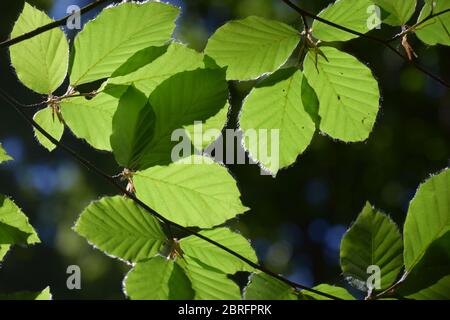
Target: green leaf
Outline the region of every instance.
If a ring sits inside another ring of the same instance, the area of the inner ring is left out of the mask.
[[[404,258],[406,271],[411,272],[423,257],[434,241],[443,236],[446,232],[450,231],[450,169],[446,169],[437,175],[433,176],[424,183],[420,185],[414,198],[411,202],[409,208],[404,227]]]
[[[418,289],[416,285],[412,286],[415,290],[412,292],[409,287],[408,290],[404,290],[403,287],[398,290],[398,294],[405,298],[419,300],[450,300],[450,275],[448,275],[442,278],[441,278],[431,286]],[[424,273],[420,276],[424,277]],[[429,275],[425,274],[425,277]]]
[[[394,283],[403,265],[403,259],[402,255],[403,247],[401,235],[396,224],[386,215],[376,210],[368,202],[354,223],[344,236],[341,243],[340,258],[343,273],[353,285],[362,290],[368,291],[367,284],[367,280],[371,275],[368,271],[368,267],[375,265],[380,268],[380,289],[385,289]]]
[[[137,70],[151,63],[160,57],[167,52],[168,46],[164,45],[165,46],[152,46],[141,50],[137,52],[126,61],[118,68],[112,73],[111,78],[125,76],[136,71]]]
[[[7,153],[3,148],[1,142],[0,144],[0,164],[4,162],[10,161],[14,159],[13,158],[7,154]]]
[[[362,141],[367,139],[374,125],[379,108],[380,95],[378,85],[369,68],[350,55],[331,47],[319,47],[329,61],[320,55],[315,57],[313,52],[309,52],[304,63],[304,73],[309,83],[318,96],[319,104],[320,130],[333,138],[348,142]]]
[[[11,62],[15,69],[19,80],[32,90],[44,94],[50,94],[58,88],[64,80],[66,76],[68,67],[69,49],[68,43],[64,33],[60,28],[54,28],[32,38],[14,45],[10,47]],[[25,2],[24,8],[14,27],[10,38],[14,38],[36,29],[42,26],[54,22],[47,15]]]
[[[209,146],[220,137],[223,129],[226,125],[228,121],[228,115],[230,111],[230,106],[228,103],[214,115],[203,122],[199,121],[189,126],[184,126],[187,134],[193,145],[197,150],[201,151]],[[209,133],[206,137],[205,133]]]
[[[38,293],[34,300],[52,300],[52,295],[50,291],[50,287],[46,287],[45,289]]]
[[[450,278],[449,274],[450,264],[450,170],[446,169],[437,175],[433,176],[419,187],[414,199],[411,201],[404,227],[404,253],[405,265],[407,273],[397,293],[404,297],[412,299],[450,299]]]
[[[266,73],[270,73],[281,67],[288,59],[298,44],[300,39],[300,33],[291,27],[283,23],[255,16],[251,16],[244,19],[232,21],[219,28],[211,37],[204,52],[213,59],[220,67],[227,67],[227,80],[248,80],[255,79]]]
[[[296,292],[296,290],[284,283],[276,279],[271,276],[264,273],[256,273],[251,276],[250,281],[246,288],[244,290],[244,299],[247,300],[298,300],[299,296]]]
[[[404,25],[412,16],[414,14],[417,3],[417,0],[372,0],[372,2],[379,6],[382,11],[381,20],[385,23],[390,25],[397,26]]]
[[[361,33],[366,33],[371,30],[369,28],[370,17],[373,13],[368,10],[373,4],[371,0],[338,0],[320,12],[318,16],[339,25]],[[358,37],[358,36],[333,27],[316,20],[315,20],[312,26],[313,32],[313,36],[323,41],[347,41]]]
[[[156,166],[141,172],[138,172],[132,177],[138,198],[165,217],[184,226],[196,226],[204,228],[212,227],[223,223],[248,209],[241,202],[239,198],[240,194],[235,181],[225,168],[206,157],[193,156],[167,166]]]
[[[181,239],[180,244],[183,254],[193,260],[200,261],[210,266],[218,269],[227,274],[233,274],[239,271],[253,271],[254,269],[240,259],[200,238],[193,236],[189,236],[189,237]],[[200,234],[215,241],[241,255],[253,262],[257,263],[257,258],[255,253],[248,240],[239,234],[233,232],[227,228],[217,228],[215,229],[201,231]]]
[[[16,244],[28,245],[40,243],[39,237],[36,232],[30,224],[27,217],[15,203],[10,199],[0,194],[0,245],[7,244],[7,245]]]
[[[242,110],[239,122],[245,136],[244,143],[252,158],[258,160],[261,164],[275,175],[280,168],[286,167],[294,163],[298,155],[302,153],[310,143],[315,131],[315,123],[313,117],[318,107],[317,97],[302,73],[294,68],[279,70],[256,86],[246,98]],[[251,139],[250,131],[255,133],[258,139]],[[261,130],[269,130],[266,135],[261,134]],[[279,138],[272,135],[278,130]],[[276,158],[268,156],[275,154]]]
[[[195,293],[195,300],[242,300],[239,286],[224,273],[220,270],[212,267],[202,262],[190,259],[187,255],[185,260],[178,259],[177,263],[184,269],[186,274],[190,280]]]
[[[317,286],[316,286],[312,289],[314,289],[321,292],[329,294],[341,299],[346,300],[356,300],[347,290],[341,287],[334,286],[326,284],[322,284]],[[302,297],[300,300],[333,300],[330,298],[328,298],[318,294],[303,290],[301,291]]]
[[[148,96],[160,84],[165,80],[178,73],[185,71],[195,70],[204,66],[203,59],[203,54],[191,49],[186,46],[175,42],[168,47],[167,52],[148,64],[132,72],[125,75],[112,78],[108,80],[108,84],[125,85],[129,85],[133,84],[136,88]]]
[[[419,39],[425,43],[429,45],[435,45],[440,44],[450,46],[450,11],[436,17],[425,22],[421,25],[416,28],[416,34]],[[450,9],[450,2],[447,0],[426,0],[425,4],[422,10],[418,19],[418,23],[428,17],[431,13],[435,14]],[[435,5],[433,9],[433,2]]]
[[[190,281],[180,266],[172,261],[160,256],[157,256],[147,261],[137,263],[133,269],[128,274],[125,279],[125,287],[126,293],[131,299],[142,300],[189,300],[194,297],[194,293],[191,287]]]
[[[6,245],[0,244],[0,262],[2,262],[2,261],[8,252],[11,246],[10,245]],[[0,267],[1,269],[1,265],[0,263]]]
[[[50,106],[40,110],[33,117],[34,121],[38,124],[54,138],[59,141],[64,133],[64,126],[53,112],[53,110]],[[54,150],[57,146],[55,145],[36,129],[34,129],[35,135],[40,144],[50,151]]]
[[[152,1],[143,3],[124,3],[103,10],[97,18],[87,23],[82,31],[77,35],[74,45],[74,56],[71,65],[70,77],[72,86],[76,86],[81,84],[108,77],[125,61],[131,57],[139,50],[152,46],[161,46],[169,40],[175,27],[174,21],[179,12],[179,8],[166,4]]]
[[[10,225],[10,224],[5,223],[0,220],[0,243],[3,244],[25,244],[30,234],[25,232],[18,228]]]
[[[89,205],[80,216],[74,228],[77,233],[84,237],[93,245],[111,255],[127,261],[136,262],[150,258],[160,251],[166,240],[166,237],[159,223],[155,218],[135,204],[132,200],[119,196],[113,197],[106,197]]]
[[[416,265],[412,271],[405,278],[397,291],[398,295],[411,299],[450,299],[450,230],[430,245],[422,259]]]
[[[172,135],[175,130],[193,125],[195,121],[204,121],[218,114],[227,103],[228,95],[228,85],[225,79],[225,74],[223,69],[199,69],[198,70],[182,72],[175,75],[166,80],[155,89],[150,96],[149,100],[155,114],[155,125],[153,138],[151,142],[145,149],[140,159],[140,170],[147,168],[154,165],[168,164],[173,162],[172,155],[173,148],[180,142],[172,141]]]
[[[122,166],[127,168],[134,169],[145,167],[145,163],[141,163],[141,159],[146,153],[146,149],[149,145],[153,136],[155,121],[155,116],[153,110],[148,101],[148,97],[131,85],[128,90],[120,97],[119,105],[113,117],[113,131],[111,137],[111,144],[116,161]]]
[[[52,296],[50,291],[50,287],[47,287],[41,291],[37,292],[19,292],[11,294],[4,294],[0,295],[0,300],[52,300]]]
[[[112,120],[118,106],[120,97],[128,88],[123,86],[115,86],[101,92],[91,99],[87,99],[84,97],[75,97],[63,100],[60,107],[64,119],[67,125],[77,137],[85,140],[95,148],[100,150],[111,151],[110,137],[112,133]]]

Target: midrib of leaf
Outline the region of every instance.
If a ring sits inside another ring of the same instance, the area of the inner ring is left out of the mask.
[[[288,86],[285,93],[283,97],[284,102],[283,107],[283,112],[282,112],[280,121],[281,123],[281,127],[283,127],[284,122],[285,118],[288,101],[288,96],[290,92],[295,75],[295,72],[294,74],[288,81]]]
[[[370,232],[371,238],[371,265],[374,265],[375,263],[374,245],[375,239],[375,235],[373,231],[373,225]],[[372,221],[372,224],[374,224],[374,221]]]
[[[290,78],[288,81],[288,85],[286,91],[283,96],[284,103],[282,109],[283,107],[283,111],[281,115],[280,123],[280,128],[283,128],[284,123],[285,119],[286,111],[288,102],[288,98],[292,85],[292,83],[295,77],[295,72]]]
[[[143,238],[151,240],[158,240],[161,238],[153,238],[144,233],[141,233],[140,227],[142,227],[141,223],[144,222],[146,227],[149,229],[154,229],[147,220],[140,221],[135,219],[133,212],[127,207],[121,207],[120,209],[116,208],[111,208],[110,204],[108,204],[108,208],[111,209],[111,212],[115,211],[115,212],[120,214],[118,215],[109,215],[108,217],[113,221],[115,225],[113,230],[118,231],[124,231],[128,232],[128,230],[120,229],[116,227],[124,224],[124,223],[133,229],[134,234],[130,234],[130,236],[135,237],[137,235]],[[96,218],[103,221],[104,219],[96,215]],[[131,217],[134,221],[127,220],[127,217]],[[103,225],[97,224],[102,229],[104,228]],[[125,216],[121,213],[127,211]],[[118,220],[119,217],[122,220]]]
[[[131,238],[140,239],[142,238],[150,240],[160,240],[160,238],[153,237],[149,237],[149,235],[144,233],[135,226],[131,224],[129,224],[133,230],[132,232],[126,229],[120,229],[115,226],[114,231],[114,235],[118,235],[125,234]],[[109,228],[103,224],[96,223],[95,225],[100,229],[105,230],[111,230],[111,228]],[[112,216],[109,216],[115,223],[116,224],[120,226],[123,223],[121,223]],[[108,237],[109,239],[115,236],[110,236],[112,237]],[[127,221],[126,218],[125,221]],[[99,219],[102,220],[104,219]]]
[[[51,87],[50,83],[51,81],[49,71],[49,67],[47,63],[47,58],[45,54],[46,50],[43,47],[43,41],[39,41],[40,56],[45,58],[41,60],[44,60],[45,69],[47,82],[48,88],[47,86],[47,91],[51,91],[50,87]],[[49,34],[53,33],[52,32],[51,30]],[[43,35],[41,36],[45,36],[47,35]],[[50,92],[49,92],[47,93],[52,93]]]
[[[257,32],[259,36],[253,35],[252,36],[252,40],[255,39],[260,40],[267,41],[266,37],[260,35],[261,31],[261,30],[250,25],[246,25],[244,26],[250,30],[253,30]],[[274,36],[278,37],[280,33],[273,32],[275,33],[270,32],[273,30],[264,30],[263,32],[272,36]],[[290,34],[292,35],[286,35],[285,37],[281,37],[279,43],[280,43],[290,38],[294,38],[294,34]],[[264,24],[264,21],[258,21],[261,22],[266,28],[271,29],[273,29],[271,25]],[[295,37],[296,36],[300,36],[301,34],[296,31]],[[281,30],[277,28],[278,29],[276,30],[281,32],[285,29]],[[248,35],[244,35],[244,39]],[[246,44],[249,42],[245,42],[242,44]],[[268,44],[264,44],[265,47]]]
[[[264,41],[264,43],[258,42],[244,42],[246,41],[239,43],[239,42],[235,40],[232,43],[239,45],[250,45],[254,47],[254,48],[258,48],[263,49],[267,47],[272,47],[274,42],[272,39],[269,43],[266,37],[258,35],[259,36],[252,35],[252,39],[250,40],[255,40]],[[276,46],[280,47],[281,43],[295,37],[296,38],[300,36],[300,33],[296,34],[287,35],[284,37],[280,37],[280,41],[276,41]],[[259,34],[260,30],[252,26],[248,25],[244,26],[251,30],[256,30]],[[277,36],[278,38],[279,34],[277,33],[271,33],[267,31],[263,32],[266,33],[272,36]],[[246,34],[241,34],[241,36],[243,35],[244,40],[248,35]],[[236,32],[237,35],[240,32]],[[266,52],[268,51],[263,51]]]

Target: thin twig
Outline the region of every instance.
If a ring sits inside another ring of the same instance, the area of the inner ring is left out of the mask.
[[[22,104],[17,104],[16,100],[11,98],[9,94],[2,89],[0,89],[0,96],[27,122],[56,146],[63,150],[75,159],[89,170],[90,170],[107,181],[119,191],[127,196],[147,212],[162,222],[203,240],[223,250],[246,263],[253,268],[273,277],[282,282],[292,287],[304,290],[331,299],[338,300],[342,300],[336,296],[310,288],[292,281],[252,261],[238,253],[219,243],[191,229],[178,224],[162,216],[152,209],[133,194],[129,192],[117,182],[115,178],[109,175],[78,154],[69,147],[56,139],[31,118],[22,108]]]
[[[4,41],[0,43],[0,49],[8,47],[23,41],[34,37],[40,34],[50,30],[57,27],[64,25],[71,16],[72,15],[67,15],[67,16],[46,25],[40,27],[34,30],[17,37]],[[80,9],[80,14],[85,13],[103,4],[112,1],[110,0],[97,0],[91,3]]]
[[[30,108],[42,106],[47,104],[47,101],[43,101],[38,103],[30,104],[23,104],[17,101],[17,100],[10,96],[9,99],[18,105],[20,105],[25,108]]]
[[[362,33],[340,25],[330,21],[322,18],[303,9],[295,4],[289,0],[281,0],[283,2],[301,15],[313,18],[316,20],[333,27],[347,32],[358,36],[378,43],[386,47],[392,51],[401,58],[413,66],[420,71],[446,87],[450,89],[450,84],[438,76],[429,71],[417,62],[413,60],[409,60],[407,56],[403,55],[400,51],[390,44],[390,40],[385,40],[366,34]]]
[[[301,14],[302,21],[303,23],[304,31],[307,32],[309,31],[309,26],[307,21],[307,17],[303,14]]]
[[[403,37],[404,35],[416,30],[417,28],[426,22],[434,18],[444,14],[446,13],[450,13],[450,8],[448,9],[447,9],[437,13],[429,15],[429,16],[419,22],[418,22],[412,26],[409,27],[404,30],[400,33],[388,40],[388,42],[392,42]]]

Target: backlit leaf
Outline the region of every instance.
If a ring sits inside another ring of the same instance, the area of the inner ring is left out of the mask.
[[[403,265],[403,260],[402,255],[403,247],[401,235],[396,224],[387,216],[373,208],[368,202],[363,210],[342,239],[340,253],[341,268],[345,277],[358,288],[367,291],[367,280],[373,274],[368,272],[369,266],[377,266],[380,270],[380,289],[385,289],[394,283]]]
[[[155,126],[152,140],[142,153],[139,168],[141,170],[155,165],[168,164],[174,161],[172,154],[174,148],[179,142],[176,138],[172,138],[177,129],[184,132],[184,128],[192,125],[197,121],[203,122],[218,114],[224,107],[227,103],[228,95],[228,87],[223,69],[198,69],[198,70],[188,71],[176,74],[163,82],[151,93],[149,100],[151,106],[155,114]]]
[[[160,83],[177,73],[185,71],[194,70],[204,66],[203,59],[203,54],[191,49],[184,45],[174,42],[168,47],[167,52],[160,56],[150,63],[128,74],[111,78],[108,82],[108,84],[122,85],[129,85],[133,84],[136,88],[148,96]]]
[[[27,217],[15,203],[10,199],[0,194],[0,245],[8,245],[15,244],[28,245],[35,244],[40,242],[39,238],[36,232],[29,222]]]
[[[122,259],[127,261],[136,262],[144,260],[153,257],[163,247],[166,237],[158,221],[147,212],[142,209],[130,199],[119,196],[114,197],[107,197],[92,203],[83,211],[75,225],[74,230],[85,238],[96,247],[104,251],[108,254]]]
[[[206,241],[195,236],[189,236],[189,237],[181,239],[180,244],[181,248],[185,255],[194,260],[199,261],[221,270],[223,272],[229,274],[233,274],[239,271],[253,271],[253,268],[243,261],[227,252]],[[242,236],[226,228],[216,228],[214,229],[201,231],[200,234],[221,244],[226,247],[243,256],[253,262],[257,263],[257,258],[255,253],[248,240]]]
[[[17,75],[21,82],[34,91],[44,94],[50,94],[58,88],[66,77],[68,67],[69,51],[68,43],[64,33],[60,28],[54,28],[22,42],[10,46],[11,62],[15,69]],[[25,2],[23,11],[14,26],[11,37],[14,38],[34,30],[39,27],[54,22],[44,13]]]
[[[244,299],[247,300],[298,300],[299,296],[292,287],[278,280],[271,276],[264,273],[256,273],[251,276],[250,281],[246,288],[244,290]]]
[[[419,39],[425,43],[429,45],[433,45],[440,44],[450,46],[450,11],[431,19],[423,23],[423,24],[416,28],[416,34]],[[428,17],[431,13],[436,14],[444,11],[450,9],[450,1],[446,0],[426,0],[425,4],[422,10],[418,19],[418,23]],[[432,4],[435,3],[434,9]]]
[[[255,79],[266,73],[270,73],[276,70],[285,63],[296,47],[300,39],[300,33],[291,27],[283,23],[255,16],[251,16],[244,19],[232,21],[219,28],[211,37],[204,52],[213,59],[220,67],[227,67],[227,80],[246,80]]]
[[[435,240],[428,248],[424,255],[407,276],[397,290],[398,295],[410,299],[437,300],[450,299],[450,278],[449,274],[450,266],[450,231],[447,231],[444,235]]]
[[[184,268],[186,274],[190,280],[195,293],[195,300],[242,300],[239,286],[224,273],[219,269],[214,268],[196,260],[194,261],[187,256],[186,260],[178,259],[177,263]]]
[[[196,226],[204,228],[212,227],[220,224],[247,210],[242,204],[239,198],[240,194],[235,181],[225,168],[205,157],[193,156],[167,166],[157,166],[136,173],[133,178],[138,198],[143,201],[153,209],[165,217],[185,226]]]
[[[339,25],[361,33],[367,33],[371,28],[376,27],[370,25],[372,12],[369,9],[373,4],[371,0],[337,0],[321,12],[320,12],[318,16]],[[315,37],[323,41],[346,41],[358,37],[358,36],[336,28],[316,20],[315,20],[312,26],[314,38]]]
[[[321,292],[329,294],[341,299],[346,300],[356,300],[347,290],[341,287],[329,285],[327,284],[322,284],[317,286],[316,286],[312,289],[314,289]],[[310,291],[303,290],[301,291],[302,297],[300,300],[332,300],[331,298],[325,297],[322,295],[310,292]]]
[[[114,114],[117,109],[121,95],[129,88],[125,86],[115,86],[101,92],[91,99],[83,97],[73,97],[68,99],[64,99],[61,104],[61,112],[66,123],[73,133],[79,138],[83,139],[95,148],[101,150],[111,151],[110,137],[112,133],[112,123]]]
[[[44,290],[36,292],[19,292],[11,294],[0,294],[0,300],[52,300],[52,295],[50,291],[50,287],[48,287],[44,289]]]
[[[194,297],[194,293],[191,287],[190,281],[180,266],[172,261],[160,256],[157,256],[147,261],[137,263],[131,271],[129,272],[124,281],[126,293],[131,299],[142,300],[189,300]]]
[[[404,227],[404,258],[406,270],[410,273],[420,261],[434,241],[441,237],[450,230],[450,169],[446,169],[440,173],[433,176],[421,185],[419,187],[414,198],[410,204]]]
[[[113,132],[111,136],[111,144],[116,160],[121,166],[132,169],[138,169],[146,165],[142,163],[141,158],[145,156],[147,148],[152,140],[155,122],[155,116],[152,108],[148,101],[148,97],[131,85],[128,90],[120,97],[119,105],[113,117]]]
[[[124,3],[104,9],[96,19],[90,21],[77,36],[74,43],[74,56],[71,62],[70,77],[71,85],[75,86],[108,77],[123,63],[138,51],[151,46],[161,46],[169,40],[175,27],[174,21],[180,10],[171,5],[153,1],[142,3]]]
[[[301,72],[292,68],[279,70],[274,74],[257,85],[247,97],[243,105],[239,122],[244,134],[244,144],[250,155],[275,175],[279,169],[290,165],[296,161],[298,155],[306,149],[311,141],[315,131],[315,125],[314,118],[317,112],[318,104],[316,95]],[[264,135],[262,131],[267,131]]]
[[[404,24],[409,21],[415,10],[417,2],[416,0],[372,0],[372,2],[379,6],[382,10],[381,14],[381,18],[383,22],[394,26],[399,26]]]
[[[367,139],[374,125],[379,108],[380,95],[378,85],[369,68],[350,55],[331,47],[319,47],[328,60],[321,55],[315,56],[313,52],[309,52],[304,63],[304,73],[309,83],[316,92],[319,102],[320,130],[334,138],[348,142],[362,141]]]
[[[54,114],[52,108],[48,107],[42,109],[35,114],[33,119],[48,133],[54,138],[59,141],[64,133],[64,125],[61,123],[56,114]],[[35,128],[35,133],[36,137],[42,146],[43,146],[50,151],[54,150],[57,146],[49,140],[39,131]]]
[[[0,142],[0,164],[4,162],[10,161],[14,159],[9,155],[7,153],[3,148]]]

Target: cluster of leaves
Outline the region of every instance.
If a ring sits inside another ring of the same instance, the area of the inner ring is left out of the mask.
[[[366,140],[373,128],[379,108],[380,95],[377,81],[368,67],[349,54],[327,45],[319,45],[312,38],[328,42],[350,40],[354,36],[315,20],[312,31],[302,33],[283,23],[253,16],[227,23],[212,35],[203,54],[191,49],[171,38],[179,8],[151,0],[144,3],[125,3],[105,9],[79,32],[69,53],[69,44],[63,31],[57,28],[12,46],[10,50],[12,63],[20,80],[30,89],[47,96],[47,106],[34,115],[35,121],[59,141],[66,127],[97,150],[112,151],[118,164],[125,169],[122,175],[138,198],[164,217],[182,226],[200,228],[200,233],[254,262],[258,260],[247,238],[220,225],[249,209],[242,204],[236,183],[227,170],[201,152],[216,138],[191,148],[198,154],[182,160],[183,165],[170,162],[175,143],[171,138],[173,131],[183,127],[186,137],[193,137],[195,121],[201,121],[204,129],[222,130],[226,123],[229,106],[228,80],[258,80],[243,104],[240,120],[240,130],[279,129],[279,164],[274,164],[261,157],[256,147],[245,140],[244,145],[251,156],[274,175],[281,169],[291,165],[308,146],[317,130],[341,141],[353,142]],[[248,264],[195,235],[176,240],[162,224],[128,198],[116,196],[95,201],[83,211],[74,229],[98,249],[133,265],[124,282],[125,295],[135,299],[241,299],[240,287],[229,277],[239,271],[255,272]],[[367,263],[380,264],[387,275],[383,280],[383,288],[391,285],[402,267],[400,236],[395,226],[387,217],[367,206],[343,241],[342,262],[344,273],[361,287],[366,275],[361,272]],[[442,173],[439,188],[421,197],[421,188],[409,211],[405,229],[405,266],[411,275],[428,250],[449,226],[448,174]],[[400,26],[409,21],[417,1],[338,0],[318,15],[336,23],[363,33],[367,32],[367,7],[374,2],[383,8],[383,22]],[[245,298],[320,298],[315,294],[298,292],[263,274],[255,274],[245,292]],[[12,31],[13,38],[52,21],[44,13],[26,4]],[[420,27],[420,38],[427,43],[442,43],[440,27],[447,30],[448,16],[432,19]],[[424,220],[424,210],[414,203],[435,204],[436,224],[431,231],[430,224],[410,231]],[[344,288],[321,285],[316,289],[344,298],[353,298]],[[422,20],[431,11],[449,6],[445,0],[428,1],[421,14]],[[301,42],[307,53],[303,60],[293,63],[289,59]],[[69,75],[69,85],[63,97],[52,95]],[[55,146],[37,130],[36,137],[42,145],[51,151]],[[87,92],[82,89],[93,82],[99,83],[99,90]],[[271,151],[273,141],[259,142],[258,147]],[[367,246],[377,240],[384,240],[380,246]]]
[[[318,16],[327,20],[361,33],[366,33],[370,31],[370,27],[377,27],[378,23],[384,23],[393,26],[405,26],[411,19],[416,11],[417,5],[417,0],[400,0],[396,1],[384,0],[338,0],[320,13]],[[418,27],[413,30],[420,40],[426,44],[431,45],[441,44],[446,45],[450,44],[449,33],[450,19],[447,14],[437,16],[421,24],[422,21],[426,19],[432,14],[436,14],[444,11],[450,9],[450,4],[444,0],[425,0],[425,4],[421,10],[418,19],[413,25]],[[337,30],[321,22],[315,21],[313,25],[313,35],[317,38],[323,41],[346,41],[357,37],[357,35],[351,34],[342,30]],[[381,15],[378,19],[368,20],[368,14],[376,11],[368,10],[372,5],[376,5],[381,11]]]
[[[0,269],[6,255],[13,245],[25,246],[40,243],[40,240],[36,232],[29,222],[27,217],[15,203],[9,198],[3,195],[0,195]],[[52,298],[48,287],[39,292],[20,292],[12,294],[0,294],[0,300],[48,300]],[[0,143],[0,164],[4,162],[14,160],[6,152]]]
[[[450,291],[450,169],[447,169],[431,177],[419,187],[409,207],[403,230],[403,239],[396,224],[386,215],[367,204],[342,239],[340,251],[340,261],[343,274],[352,286],[359,290],[366,292],[369,299],[393,298],[416,299],[450,299]],[[257,274],[252,277],[244,295],[248,299],[302,299],[310,297],[312,293],[295,292],[288,286],[263,274]],[[343,288],[320,285],[315,289],[332,294],[343,299],[352,299],[351,295]],[[380,273],[380,286],[376,289],[369,278],[372,274],[368,271],[371,266],[378,266]]]

